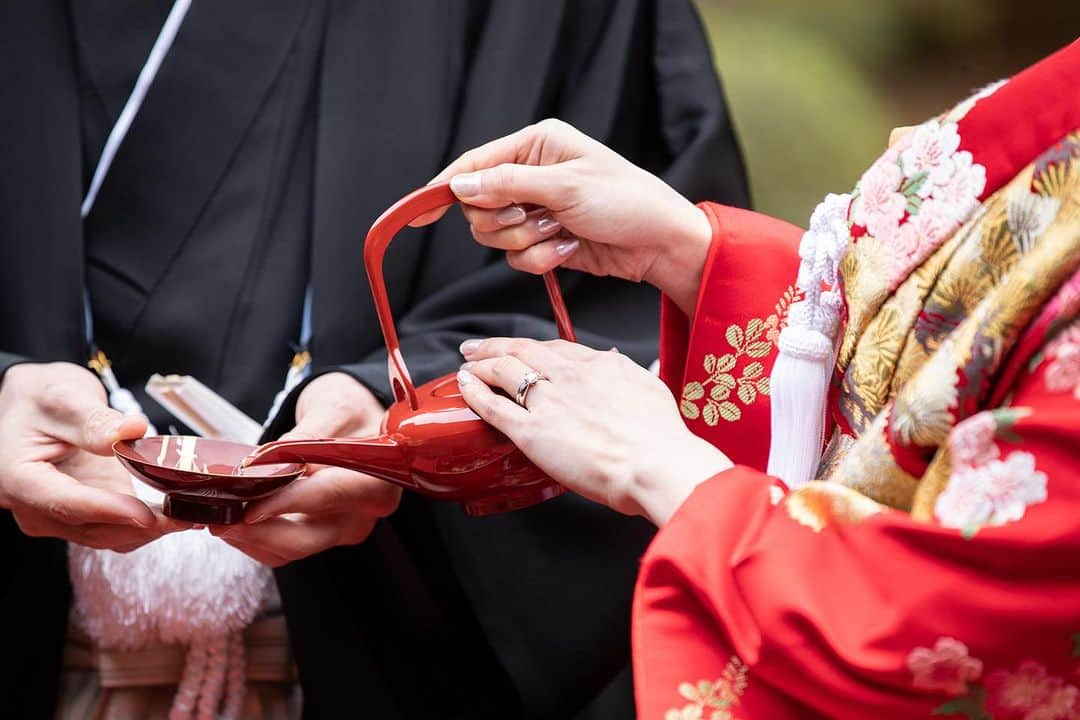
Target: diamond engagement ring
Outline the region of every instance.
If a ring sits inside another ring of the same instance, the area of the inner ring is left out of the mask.
[[[515,398],[515,402],[527,410],[526,402],[527,396],[531,388],[540,381],[547,379],[538,372],[533,370],[525,374],[522,378],[518,386]]]

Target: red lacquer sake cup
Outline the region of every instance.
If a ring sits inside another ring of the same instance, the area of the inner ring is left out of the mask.
[[[268,496],[301,476],[306,466],[300,463],[269,464],[240,469],[242,460],[255,450],[254,446],[221,440],[183,436],[158,436],[117,442],[113,447],[114,454],[128,470],[165,494],[163,511],[167,516],[199,524],[236,524],[243,520],[245,503]],[[180,468],[187,464],[181,458],[182,443],[195,444],[189,470]]]

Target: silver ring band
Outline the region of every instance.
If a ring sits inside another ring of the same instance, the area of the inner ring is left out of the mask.
[[[518,386],[515,398],[516,403],[524,408],[528,409],[526,405],[527,396],[532,387],[542,380],[546,380],[538,371],[532,370],[523,376]]]

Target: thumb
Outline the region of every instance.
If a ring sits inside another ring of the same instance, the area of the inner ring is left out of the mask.
[[[70,392],[45,398],[39,403],[45,422],[45,430],[49,435],[78,448],[99,455],[110,455],[112,446],[116,441],[140,438],[147,430],[147,420],[141,416],[127,416],[111,408],[95,393]]]
[[[380,402],[371,392],[352,377],[339,372],[318,376],[301,392],[296,408],[296,426],[281,439],[313,439],[335,437],[347,437],[368,431],[381,420],[384,410]]]
[[[133,440],[143,437],[148,427],[146,418],[141,415],[126,415],[106,406],[94,409],[86,417],[83,423],[81,440],[73,443],[90,452],[101,455],[111,455],[113,443],[123,440]]]
[[[313,402],[303,414],[298,413],[297,424],[292,430],[282,435],[281,440],[292,440],[315,439],[334,437],[342,433],[344,427],[349,420],[342,412],[340,407],[333,403]]]
[[[482,208],[498,208],[513,204],[531,204],[545,207],[556,212],[569,208],[575,201],[575,190],[578,184],[574,179],[573,161],[543,166],[506,163],[480,170],[453,176],[450,181],[452,191],[463,202]]]

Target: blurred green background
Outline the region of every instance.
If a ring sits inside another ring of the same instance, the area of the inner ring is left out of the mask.
[[[943,110],[985,84],[1010,75],[1080,36],[1080,0],[696,0],[713,43],[714,54],[749,167],[755,208],[802,225],[825,193],[849,191],[860,174],[882,152],[892,127],[915,124]]]

